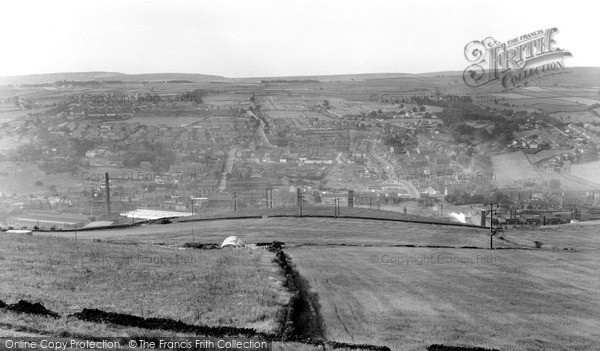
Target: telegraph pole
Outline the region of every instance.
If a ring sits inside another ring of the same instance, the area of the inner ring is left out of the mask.
[[[265,208],[272,208],[273,206],[272,192],[272,188],[268,187],[265,190]]]
[[[301,191],[302,190],[298,188],[297,191],[297,199],[299,211],[299,217],[302,217],[303,195]]]
[[[496,210],[495,212],[494,209],[493,210],[494,205],[500,206],[499,205],[498,203],[491,203],[489,204],[490,206],[490,250],[494,249],[493,248],[493,237],[496,233],[495,227],[494,229],[493,226],[493,219],[494,213],[498,211]]]

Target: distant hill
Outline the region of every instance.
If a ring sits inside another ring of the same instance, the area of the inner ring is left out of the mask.
[[[180,73],[163,73],[141,74],[127,74],[115,72],[106,72],[99,71],[95,72],[72,72],[28,75],[18,76],[6,76],[0,77],[0,84],[32,84],[51,83],[62,80],[71,81],[105,81],[114,80],[127,82],[138,81],[157,81],[180,80],[188,80],[193,82],[222,81],[228,81],[228,79],[220,76],[211,75]]]
[[[13,84],[31,84],[50,83],[61,80],[82,81],[102,81],[117,80],[126,82],[143,81],[154,81],[187,80],[193,82],[208,82],[212,81],[227,82],[233,82],[258,83],[263,80],[272,81],[316,80],[322,82],[349,81],[362,81],[412,78],[417,80],[424,79],[428,80],[439,78],[445,83],[447,79],[462,81],[463,71],[444,71],[413,74],[409,73],[373,73],[329,75],[250,77],[227,78],[222,76],[187,73],[164,73],[130,74],[96,71],[98,72],[73,72],[0,77],[0,85]],[[538,82],[533,81],[531,85],[567,85],[587,87],[600,85],[600,67],[566,67],[565,70],[557,71],[557,75],[545,77]]]
[[[415,76],[414,74],[406,73],[365,73],[361,74],[351,74],[329,75],[320,75],[298,76],[255,77],[235,78],[236,81],[247,82],[259,82],[263,80],[273,81],[278,80],[288,81],[299,80],[315,80],[323,82],[344,81],[363,81],[377,79],[391,79]]]

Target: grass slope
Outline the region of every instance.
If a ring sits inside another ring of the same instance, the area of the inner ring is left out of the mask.
[[[385,221],[335,218],[260,218],[258,219],[237,219],[196,222],[174,223],[166,225],[148,225],[123,229],[83,231],[77,233],[77,238],[112,240],[135,242],[155,242],[179,244],[185,242],[220,243],[229,235],[236,235],[247,243],[266,242],[277,240],[285,242],[288,246],[302,244],[331,245],[339,244],[388,246],[393,245],[429,245],[476,246],[485,248],[489,244],[488,229]],[[34,236],[60,236],[74,238],[76,232],[36,232]]]
[[[61,238],[36,237],[1,234],[0,239],[0,275],[2,279],[0,286],[0,299],[10,304],[22,299],[34,302],[40,302],[47,308],[65,316],[85,308],[95,308],[111,312],[125,313],[145,317],[159,317],[180,320],[189,324],[246,327],[267,332],[278,331],[281,314],[290,297],[282,285],[283,278],[277,266],[272,262],[273,254],[263,250],[186,250],[146,245],[119,245]]]
[[[330,339],[348,342],[380,344],[399,350],[422,350],[432,344],[480,346],[505,350],[589,350],[600,342],[600,323],[597,317],[600,312],[600,278],[597,273],[600,266],[598,258],[598,237],[588,232],[587,240],[597,243],[594,251],[498,250],[493,251],[449,249],[370,247],[366,248],[350,247],[300,247],[287,250],[299,271],[318,295],[321,314],[324,320],[326,336]]]

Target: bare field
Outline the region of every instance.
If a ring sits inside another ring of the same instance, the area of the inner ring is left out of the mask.
[[[0,162],[0,166],[3,172],[0,175],[0,192],[6,194],[12,195],[14,193],[20,194],[27,193],[33,193],[46,190],[50,186],[54,185],[58,189],[65,189],[69,186],[73,186],[77,183],[70,179],[69,174],[65,173],[48,175],[38,169],[37,165],[24,163],[16,163],[7,161],[5,162]],[[38,180],[42,181],[43,185],[34,185]]]
[[[542,160],[550,158],[565,153],[567,153],[571,150],[567,149],[554,149],[550,150],[546,149],[547,150],[542,150],[534,154],[526,154],[526,157],[534,164]]]
[[[557,99],[562,100],[570,102],[574,102],[579,104],[583,104],[589,106],[600,103],[600,100],[596,99],[592,99],[583,97],[562,97],[564,98],[559,98]]]
[[[552,86],[533,86],[531,87],[523,87],[511,90],[511,92],[499,92],[494,94],[499,100],[500,104],[507,103],[516,107],[528,107],[542,110],[550,113],[557,112],[566,112],[570,113],[581,112],[583,113],[589,106],[600,102],[596,91],[590,89],[572,88],[564,88]]]
[[[284,242],[288,245],[336,245],[340,244],[357,245],[439,245],[487,247],[489,238],[486,234],[486,229],[396,222],[350,219],[320,218],[267,218],[263,219],[237,219],[182,223],[175,223],[167,225],[149,225],[124,229],[83,231],[77,233],[78,239],[97,239],[133,242],[162,243],[177,244],[194,241],[204,243],[221,243],[227,236],[236,235],[246,243],[267,242],[276,240]],[[57,236],[75,238],[75,232],[36,232],[34,236]]]
[[[493,170],[497,177],[497,182],[502,185],[507,185],[515,183],[513,182],[533,179],[540,180],[540,174],[536,169],[529,161],[526,155],[520,151],[502,154],[492,156]]]
[[[600,312],[600,279],[595,273],[600,267],[597,253],[543,251],[499,250],[494,251],[414,248],[302,248],[287,250],[299,271],[317,294],[327,338],[340,341],[386,345],[396,350],[423,350],[433,343],[495,348],[503,350],[589,350],[600,342],[599,323],[597,316]]]
[[[46,111],[50,108],[41,108],[43,109],[21,110],[16,110],[0,111],[0,123],[10,122],[16,119],[26,116],[31,113],[41,113]]]
[[[568,122],[575,123],[580,122],[584,123],[588,123],[594,121],[599,121],[600,117],[589,111],[576,111],[572,112],[562,112],[554,113],[550,116],[561,119]],[[600,103],[600,101],[597,102]]]
[[[175,117],[153,116],[137,116],[132,118],[125,120],[126,123],[139,123],[145,125],[155,126],[160,125],[164,125],[172,127],[177,127],[191,124],[206,119],[203,117]]]
[[[596,183],[600,183],[600,161],[596,161],[594,162],[590,162],[582,164],[575,164],[571,165],[570,174],[579,178],[585,179],[585,180]]]
[[[110,312],[124,313],[144,317],[172,318],[190,324],[231,326],[253,328],[260,331],[275,332],[279,327],[279,317],[291,297],[282,285],[283,278],[277,265],[272,262],[273,254],[263,250],[183,250],[175,248],[146,245],[121,245],[69,239],[9,234],[0,234],[1,277],[0,299],[8,303],[14,303],[21,299],[41,303],[47,308],[64,315],[80,311],[84,308],[95,308]]]

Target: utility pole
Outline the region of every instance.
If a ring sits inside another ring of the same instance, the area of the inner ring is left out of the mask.
[[[109,216],[111,215],[111,211],[110,192],[110,185],[109,174],[107,171],[105,174],[105,180],[106,196],[107,216]]]
[[[302,217],[303,203],[303,195],[301,191],[301,189],[297,189],[297,199],[299,210],[299,217]]]
[[[234,212],[238,211],[237,210],[237,192],[235,192],[233,193],[234,205]]]
[[[334,218],[337,218],[337,199],[334,199]]]
[[[272,208],[273,206],[272,192],[272,188],[268,187],[265,190],[265,208]]]
[[[494,249],[493,248],[493,237],[496,233],[495,227],[494,229],[493,227],[493,220],[494,212],[498,212],[493,210],[494,205],[500,206],[499,205],[498,203],[491,203],[489,204],[490,206],[490,250]]]

